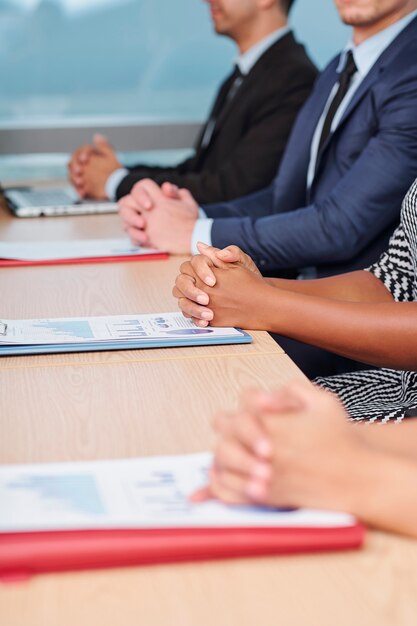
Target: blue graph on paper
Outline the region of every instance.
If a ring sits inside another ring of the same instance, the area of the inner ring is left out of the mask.
[[[132,339],[144,337],[148,335],[137,319],[125,319],[121,321],[114,324],[112,328],[112,334],[117,333],[117,339]]]
[[[92,330],[88,321],[76,320],[72,321],[46,320],[32,324],[34,328],[43,328],[53,332],[56,337],[65,340],[93,339],[94,337]]]
[[[49,476],[45,475],[31,476],[24,477],[14,482],[7,484],[9,488],[15,490],[24,490],[32,492],[40,500],[53,512],[60,512],[70,514],[82,514],[92,516],[101,516],[107,513],[105,509],[93,477],[88,475],[80,474],[78,475],[71,475]]]
[[[139,507],[141,511],[151,515],[165,516],[171,514],[183,514],[187,513],[192,509],[186,493],[183,492],[179,486],[175,473],[168,470],[161,470],[151,471],[147,476],[135,481],[136,494],[139,498]]]

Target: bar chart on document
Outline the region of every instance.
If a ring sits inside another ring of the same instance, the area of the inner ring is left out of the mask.
[[[72,321],[68,320],[63,321],[59,320],[39,320],[38,322],[34,322],[32,326],[36,334],[40,339],[45,333],[49,336],[52,335],[61,341],[75,341],[89,339],[93,339],[94,337],[91,327],[88,321],[76,320]],[[40,329],[37,332],[36,329]]]

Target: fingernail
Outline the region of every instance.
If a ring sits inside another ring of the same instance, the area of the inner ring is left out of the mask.
[[[261,456],[262,457],[269,457],[272,451],[270,442],[266,439],[259,439],[259,440],[255,442],[254,449],[257,455]]]
[[[231,256],[231,252],[227,250],[223,250],[219,252],[218,255],[221,258],[227,258]]]
[[[263,480],[268,480],[271,476],[271,470],[270,466],[263,463],[257,463],[253,468],[251,473],[254,478],[257,478]]]
[[[201,317],[205,320],[212,320],[213,318],[213,313],[210,311],[204,311],[201,313]]]
[[[197,302],[202,305],[205,305],[209,303],[209,297],[205,294],[201,294],[197,296]]]
[[[246,490],[249,497],[250,497],[256,500],[260,500],[264,497],[265,493],[265,486],[263,483],[256,481],[251,481],[248,485]]]
[[[214,278],[210,276],[206,276],[204,280],[205,283],[209,286],[214,286],[216,282],[215,278]]]
[[[204,248],[208,248],[209,246],[205,243],[200,241],[199,240],[198,245]]]

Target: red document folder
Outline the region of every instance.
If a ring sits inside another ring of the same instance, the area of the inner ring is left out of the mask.
[[[365,532],[363,525],[355,524],[347,527],[314,528],[225,528],[195,529],[69,531],[49,532],[9,533],[0,534],[0,579],[5,581],[25,578],[40,573],[103,568],[244,557],[355,549],[363,544]]]
[[[159,252],[161,253],[136,255],[122,256],[94,257],[84,258],[62,259],[49,260],[45,261],[34,260],[0,259],[0,267],[14,267],[37,266],[57,265],[78,264],[106,263],[123,262],[167,259],[169,255],[167,253]]]

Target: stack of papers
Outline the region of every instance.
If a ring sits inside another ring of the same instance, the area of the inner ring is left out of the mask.
[[[55,464],[3,466],[0,470],[0,576],[19,571],[30,572],[165,561],[358,547],[363,542],[363,530],[351,515],[325,511],[263,508],[252,506],[226,506],[214,500],[199,504],[191,503],[189,497],[195,490],[207,483],[207,473],[213,459],[209,453],[185,456]]]
[[[154,347],[170,347],[235,343],[251,343],[251,337],[243,331],[233,328],[200,328],[178,312],[155,314],[99,317],[64,318],[20,320],[0,320],[0,355],[11,355],[79,351],[114,350]]]
[[[238,527],[297,527],[322,528],[351,526],[356,521],[349,514],[299,509],[274,509],[252,506],[227,506],[213,500],[200,504],[192,504],[188,498],[195,490],[207,484],[208,471],[212,461],[210,452],[191,455],[88,462],[6,466],[0,467],[0,532],[9,532],[130,528],[130,529],[183,528],[209,527],[213,528]]]
[[[166,258],[167,254],[155,249],[132,246],[128,238],[117,239],[61,241],[31,242],[0,242],[0,266],[37,265],[115,261],[142,260],[150,258]]]

